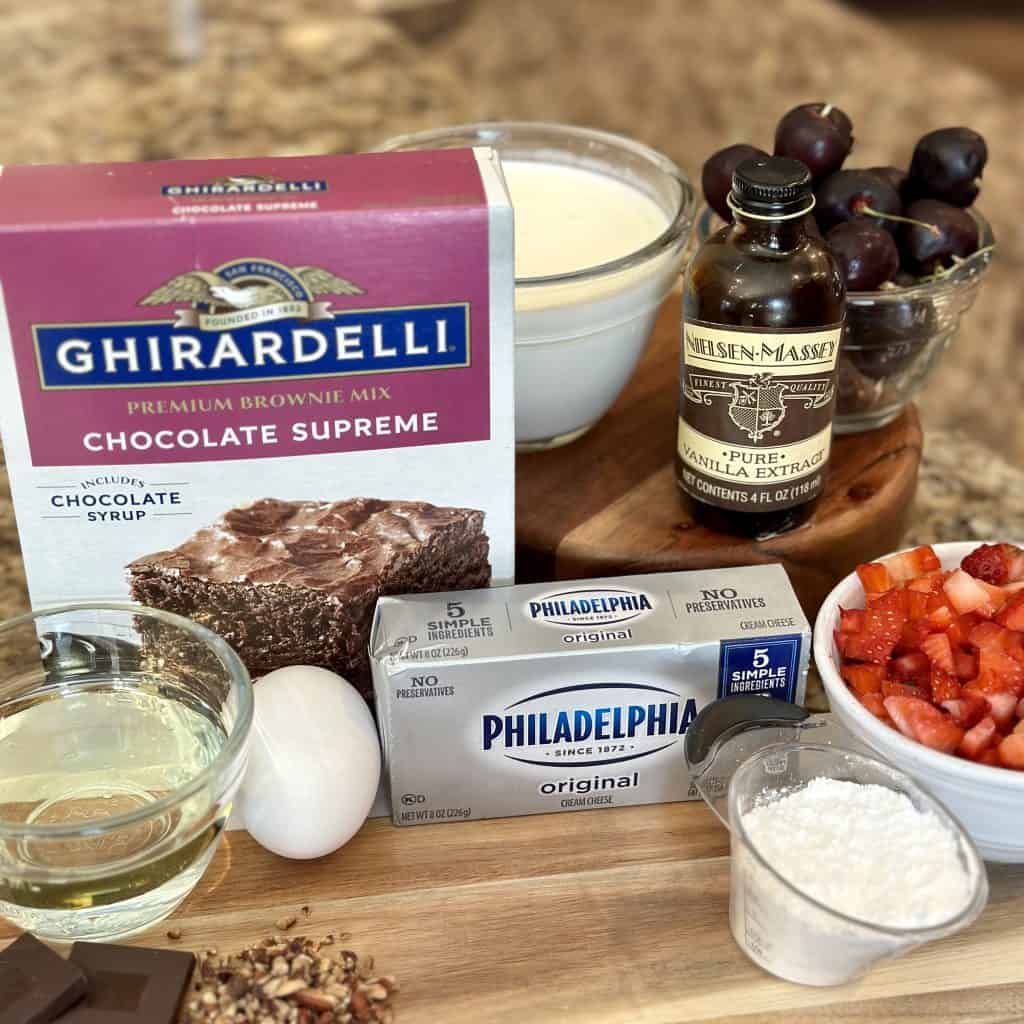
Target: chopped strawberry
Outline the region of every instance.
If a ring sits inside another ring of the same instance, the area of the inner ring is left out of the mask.
[[[864,693],[857,696],[864,707],[874,716],[889,723],[890,719],[884,705],[884,699],[880,693]]]
[[[925,574],[917,577],[906,584],[906,589],[912,591],[921,592],[930,595],[934,594],[940,591],[945,580],[945,574],[940,571]]]
[[[886,662],[895,645],[895,641],[873,636],[866,631],[858,634],[840,634],[844,640],[842,649],[845,656],[857,661],[870,662],[882,665]]]
[[[898,583],[907,581],[926,573],[941,570],[941,563],[931,546],[925,545],[912,550],[896,554],[881,560],[881,564],[887,569],[891,578]]]
[[[1024,734],[1012,734],[1003,739],[999,744],[997,752],[998,752],[999,763],[1006,767],[1018,770],[1024,770]]]
[[[969,642],[980,650],[995,650],[1005,653],[1012,645],[1011,632],[1003,626],[991,621],[983,621],[971,629],[968,638]]]
[[[979,651],[979,670],[977,678],[967,685],[984,693],[1010,693],[1019,698],[1024,696],[1024,665],[1008,656],[1000,650],[986,648]]]
[[[984,622],[983,618],[972,611],[966,615],[958,615],[954,618],[953,623],[945,632],[954,649],[966,646],[972,630],[980,623]]]
[[[1009,595],[1006,590],[1002,587],[991,584],[984,581],[975,581],[986,591],[990,600],[988,608],[992,610],[988,614],[993,614],[1002,608],[1009,599]]]
[[[965,695],[959,698],[942,702],[942,706],[950,715],[955,724],[965,729],[969,729],[983,718],[990,714],[990,708],[988,702],[982,697]]]
[[[904,626],[897,644],[897,648],[900,652],[917,651],[921,649],[924,641],[933,631],[930,624],[926,619],[919,619],[908,622]]]
[[[1024,632],[1009,630],[1009,638],[1005,646],[1006,653],[1012,658],[1021,663],[1024,663]]]
[[[840,609],[840,621],[839,632],[848,633],[860,632],[864,626],[865,613],[863,609]]]
[[[1024,551],[1018,546],[1010,544],[1006,544],[1003,550],[1006,557],[1010,583],[1024,582]]]
[[[958,753],[972,760],[977,760],[984,750],[994,745],[1000,737],[999,731],[994,720],[991,716],[986,716],[966,732],[958,748]]]
[[[982,580],[994,585],[1000,585],[1024,579],[1024,550],[1012,544],[1002,543],[991,545],[981,545],[962,560],[961,565],[962,569],[977,579]]]
[[[979,586],[977,581],[962,570],[958,570],[950,575],[944,584],[943,589],[949,600],[958,614],[962,614],[974,611],[980,607],[987,605],[988,597],[986,592]]]
[[[922,651],[915,651],[893,659],[890,663],[890,672],[899,682],[906,682],[926,679],[930,679],[931,665],[927,656]]]
[[[907,614],[899,591],[890,591],[871,601],[865,610],[864,631],[893,641],[897,640],[907,619]]]
[[[834,638],[841,654],[841,677],[869,714],[920,743],[980,763],[1024,769],[1024,548],[1008,544],[981,545],[957,568],[944,572],[933,550],[922,546],[857,568],[864,590],[864,609],[841,609]]]
[[[972,680],[977,676],[978,668],[978,664],[977,657],[973,654],[960,649],[953,650],[954,664],[954,669],[958,678],[962,680]]]
[[[961,568],[977,579],[985,580],[993,584],[1008,583],[1008,575],[1004,561],[1000,553],[1000,545],[982,544],[961,560]]]
[[[928,698],[929,694],[924,688],[911,684],[891,679],[887,679],[882,683],[881,692],[884,697],[905,697],[924,700]]]
[[[954,648],[966,644],[971,631],[979,622],[983,621],[982,617],[974,613],[969,613],[956,616],[953,623],[945,630]]]
[[[905,735],[935,750],[951,753],[958,747],[964,736],[964,731],[955,724],[948,716],[928,702],[914,698],[893,696],[885,699],[884,706],[900,731]]]
[[[921,545],[903,554],[904,563],[911,566],[914,570],[913,575],[918,576],[928,573],[941,572],[942,568],[940,559],[931,545]]]
[[[865,609],[864,626],[862,632],[848,635],[845,647],[846,655],[855,660],[872,662],[882,664],[888,658],[900,637],[906,620],[906,613],[902,605],[901,591],[890,590],[873,598]]]
[[[869,693],[880,693],[886,677],[886,672],[884,666],[871,664],[849,663],[841,667],[841,675],[853,691],[860,696]]]
[[[996,617],[996,622],[1009,629],[1024,632],[1024,590],[1013,595],[1008,602],[1000,611]]]
[[[989,713],[1001,730],[1007,730],[1015,720],[1016,700],[1012,694],[1002,693],[981,694],[989,704]]]
[[[918,591],[904,590],[904,593],[907,599],[907,613],[911,620],[919,620],[918,624],[927,625],[926,617],[928,612],[928,605],[929,595]]]
[[[985,617],[990,617],[1005,599],[1005,594],[997,588],[973,577],[960,568],[952,573],[946,581],[943,588],[954,608],[961,614],[976,612]]]
[[[899,730],[905,735],[912,739],[916,738],[913,727],[915,719],[914,710],[917,705],[925,703],[915,698],[907,697],[892,696],[884,698],[884,706]]]
[[[962,694],[962,688],[959,680],[952,674],[933,664],[930,677],[930,684],[933,702],[941,704],[945,701],[959,699]]]
[[[867,563],[857,567],[857,573],[866,594],[881,593],[890,590],[893,586],[893,581],[886,567],[880,563]]]
[[[932,664],[947,673],[952,673],[954,669],[953,651],[948,637],[941,633],[932,633],[921,641],[920,648]]]
[[[983,697],[999,694],[1008,694],[1012,696],[1016,696],[1001,678],[980,673],[977,678],[965,683],[963,687],[963,692],[969,695]]]
[[[929,704],[923,705],[936,712],[937,717],[933,720],[925,721],[919,721],[915,726],[915,737],[920,743],[932,749],[946,753],[951,753],[959,746],[965,732]]]

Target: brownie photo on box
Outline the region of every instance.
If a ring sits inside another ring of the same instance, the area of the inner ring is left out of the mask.
[[[254,677],[291,664],[320,666],[338,672],[368,695],[371,689],[367,645],[374,605],[379,596],[467,589],[488,586],[491,573],[481,510],[439,507],[425,502],[355,498],[332,502],[296,502],[267,498],[227,511],[215,524],[200,530],[176,548],[141,557],[128,565],[132,598],[145,605],[181,614],[205,625],[231,643]]]

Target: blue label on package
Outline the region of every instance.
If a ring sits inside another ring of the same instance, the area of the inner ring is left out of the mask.
[[[465,367],[470,365],[468,304],[333,311],[324,303],[292,298],[251,310],[212,314],[190,308],[179,310],[179,321],[34,325],[40,381],[43,390],[212,384]]]
[[[790,702],[794,701],[799,673],[801,635],[786,635],[771,638],[722,640],[720,649],[718,697],[748,693],[762,694]]]

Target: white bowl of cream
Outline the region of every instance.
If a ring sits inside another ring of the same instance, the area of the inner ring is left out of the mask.
[[[538,450],[563,445],[585,434],[610,408],[632,374],[648,339],[661,303],[677,281],[695,212],[695,193],[681,170],[668,157],[623,136],[560,124],[493,121],[401,136],[383,144],[383,150],[490,146],[500,155],[515,214],[515,357],[516,439],[519,450]]]

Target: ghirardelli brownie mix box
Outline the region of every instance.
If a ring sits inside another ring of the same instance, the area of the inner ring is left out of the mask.
[[[0,175],[0,422],[33,605],[37,607],[87,599],[130,599],[197,618],[233,642],[254,675],[295,662],[326,666],[368,686],[367,635],[375,599],[382,594],[440,591],[510,582],[513,575],[513,217],[495,155],[487,149],[350,156],[5,168]]]

